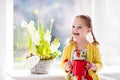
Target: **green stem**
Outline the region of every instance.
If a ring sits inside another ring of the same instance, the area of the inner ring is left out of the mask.
[[[50,28],[50,33],[51,35],[53,25],[53,21],[51,21]]]
[[[28,31],[28,35],[29,45],[30,53],[32,53],[32,40],[29,32]]]

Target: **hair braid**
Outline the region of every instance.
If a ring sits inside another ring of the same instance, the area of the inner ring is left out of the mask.
[[[75,43],[74,42],[73,38],[72,36],[69,42],[71,44]]]
[[[94,35],[93,30],[91,28],[91,33],[93,37],[93,42],[91,42],[95,45],[99,45],[99,43],[96,39]]]

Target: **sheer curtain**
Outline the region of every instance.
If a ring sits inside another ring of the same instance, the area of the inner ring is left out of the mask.
[[[120,32],[120,27],[119,29],[120,25],[119,23],[120,19],[120,8],[119,8],[120,6],[119,5],[120,1],[118,0],[93,0],[93,13],[94,25],[94,29],[95,27],[94,31],[97,37],[101,44],[101,50],[103,58],[104,64],[104,66],[115,67],[116,67],[120,66],[120,58],[119,60],[120,54],[119,54],[120,52],[119,48],[120,46],[120,42],[119,44],[120,38],[119,36]]]
[[[119,50],[120,46],[120,34],[119,36],[120,32],[120,4],[119,6],[120,0],[106,0],[106,15],[105,13],[106,19],[106,25],[104,29],[104,34],[107,35],[103,37],[105,37],[104,42],[105,40],[104,44],[107,46],[104,46],[104,51],[107,53],[104,53],[106,62],[106,65],[111,66],[115,66],[117,67],[118,66],[119,68],[120,64],[120,58],[119,60],[120,54],[120,48]]]

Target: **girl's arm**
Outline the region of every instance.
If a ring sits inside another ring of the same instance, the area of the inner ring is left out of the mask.
[[[70,59],[71,59],[71,54],[72,46],[68,45],[64,48],[63,52],[61,64],[61,66],[64,70],[68,72],[69,71],[72,69],[72,63]]]
[[[65,71],[65,63],[66,61],[64,60],[68,60],[68,48],[66,46],[63,51],[63,53],[61,62],[61,66]]]

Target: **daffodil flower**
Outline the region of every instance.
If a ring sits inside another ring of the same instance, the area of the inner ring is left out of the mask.
[[[58,44],[59,43],[59,39],[57,38],[55,38],[53,42],[54,44]]]
[[[52,51],[53,52],[57,52],[60,45],[60,43],[54,44],[52,43],[50,47]]]
[[[58,39],[56,38],[53,42],[53,44],[52,42],[50,47],[52,51],[53,52],[57,52],[59,47],[60,47],[60,43]]]
[[[38,15],[37,14],[39,13],[38,10],[39,9],[34,9],[34,14]]]

